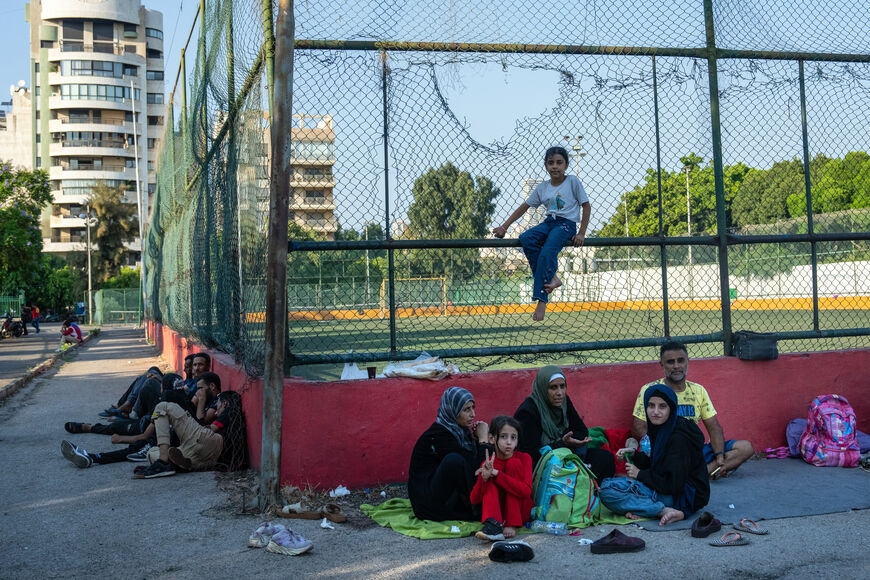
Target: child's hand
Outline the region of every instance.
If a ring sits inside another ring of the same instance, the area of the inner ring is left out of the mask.
[[[493,229],[493,234],[498,238],[503,238],[506,234],[507,229],[503,226],[499,226]]]
[[[494,477],[495,473],[494,466],[493,467],[492,456],[491,458],[487,449],[485,452],[485,460],[482,465],[475,473],[475,475],[480,475],[484,481],[488,480],[489,478]]]
[[[579,233],[572,237],[573,245],[575,247],[579,247],[583,246],[585,240],[585,236]]]

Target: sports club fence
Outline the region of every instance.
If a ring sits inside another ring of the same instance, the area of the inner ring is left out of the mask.
[[[652,359],[665,335],[697,345],[692,354],[728,354],[734,329],[778,332],[781,352],[868,346],[870,330],[868,272],[870,53],[870,24],[857,5],[844,1],[742,3],[729,1],[617,2],[567,4],[553,11],[511,1],[407,4],[363,1],[354,3],[296,3],[293,84],[292,168],[288,268],[288,360],[290,365],[410,359],[422,352],[463,359],[463,370],[526,364]],[[263,370],[271,102],[274,39],[270,2],[205,0],[184,51],[197,44],[196,57],[183,57],[158,154],[156,195],[146,242],[146,316],[200,342],[236,356],[254,376]],[[535,217],[512,227],[505,241],[489,235],[544,177],[542,153],[550,145],[564,144],[593,204],[593,219],[584,248],[562,250],[559,287],[543,323],[532,324],[528,269],[515,238]],[[487,125],[510,116],[501,135],[486,135]]]

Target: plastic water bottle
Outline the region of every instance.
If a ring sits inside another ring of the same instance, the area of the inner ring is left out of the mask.
[[[640,442],[640,450],[647,455],[651,455],[651,447],[650,440],[648,435],[644,435]]]
[[[538,520],[534,520],[531,524],[531,529],[536,532],[544,532],[553,535],[567,535],[568,533],[567,524],[560,522],[551,522]]]

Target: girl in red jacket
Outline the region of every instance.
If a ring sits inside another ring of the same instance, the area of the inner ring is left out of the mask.
[[[470,496],[472,504],[482,504],[482,513],[483,529],[475,534],[479,538],[492,541],[508,539],[516,536],[516,528],[522,526],[529,520],[533,504],[532,495],[532,464],[530,455],[516,450],[519,439],[520,423],[512,417],[501,415],[494,418],[490,426],[489,436],[496,449],[494,457],[487,451],[485,460],[475,474],[477,479]]]

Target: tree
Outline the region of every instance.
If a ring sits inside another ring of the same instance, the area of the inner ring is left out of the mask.
[[[27,301],[38,306],[44,311],[49,308],[57,312],[64,312],[75,302],[74,285],[77,276],[61,258],[55,255],[43,254],[39,264],[39,274],[27,290]]]
[[[0,280],[0,294],[4,295],[17,294],[21,289],[26,292],[39,276],[39,267],[41,262],[42,238],[39,223],[41,211],[51,200],[48,174],[42,170],[29,171],[21,168],[14,168],[10,163],[0,162],[0,272],[4,272]]]
[[[90,202],[96,218],[96,226],[91,229],[92,244],[97,247],[91,258],[93,279],[99,284],[120,274],[122,266],[127,264],[127,251],[125,243],[133,241],[138,234],[137,206],[122,201],[125,192],[121,188],[99,185],[94,188]]]
[[[500,193],[489,178],[478,176],[473,179],[470,173],[460,170],[448,161],[438,169],[430,169],[415,181],[412,189],[414,198],[408,212],[410,235],[417,239],[458,239],[481,238],[486,236],[489,222],[495,209],[494,201]],[[478,252],[474,249],[436,250],[415,250],[409,253],[411,273],[416,276],[439,275],[470,277],[479,267]]]
[[[659,235],[658,178],[656,171],[650,167],[645,174],[644,183],[623,195],[622,202],[610,218],[594,235],[602,237],[626,237],[626,205],[627,204],[628,237],[650,237]],[[712,163],[702,167],[703,159],[693,153],[682,158],[683,168],[688,168],[688,190],[691,209],[691,230],[693,235],[716,234],[717,224],[714,173]],[[685,169],[677,171],[662,170],[662,233],[666,236],[688,235],[687,176]],[[737,194],[750,169],[741,163],[723,168],[726,208]],[[634,259],[644,256],[651,260],[658,260],[659,248],[627,248],[603,248],[596,254],[600,266],[605,259],[625,259],[629,254]],[[687,260],[687,247],[675,247],[669,250],[669,258],[679,261]],[[699,252],[694,257],[694,263],[715,261],[715,252]],[[730,213],[726,210],[726,224],[730,218]]]
[[[140,284],[140,268],[122,267],[119,274],[105,281],[100,285],[100,289],[117,289],[138,288]]]

